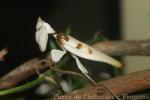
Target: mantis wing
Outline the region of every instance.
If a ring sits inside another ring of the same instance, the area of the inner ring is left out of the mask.
[[[86,44],[70,36],[66,36],[68,37],[68,40],[63,39],[62,42],[63,47],[67,50],[73,54],[83,58],[95,61],[104,62],[114,66],[118,68],[122,67],[122,64],[118,61],[107,55],[102,52],[101,52]]]

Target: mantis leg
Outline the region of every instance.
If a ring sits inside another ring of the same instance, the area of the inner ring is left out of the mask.
[[[95,86],[96,84],[96,82],[88,75],[88,71],[87,70],[79,60],[77,56],[73,55],[72,56],[76,61],[77,65],[81,72],[85,75],[87,79],[91,81]]]

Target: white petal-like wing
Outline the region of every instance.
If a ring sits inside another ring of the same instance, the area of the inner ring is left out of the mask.
[[[66,55],[66,51],[56,50],[58,49],[55,49],[51,50],[52,61],[53,60],[55,62],[59,62],[60,60],[64,55],[65,53]]]
[[[62,42],[63,42],[62,44],[64,48],[73,54],[86,59],[97,61],[104,62],[119,68],[122,67],[122,64],[118,61],[107,55],[101,52],[86,44],[82,42],[81,42],[78,40],[70,36],[66,36],[70,39],[67,40],[67,42],[64,38]]]

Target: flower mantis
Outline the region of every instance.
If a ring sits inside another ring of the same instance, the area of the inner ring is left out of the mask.
[[[72,37],[59,32],[55,32],[53,28],[46,22],[44,21],[39,17],[37,22],[36,29],[36,41],[39,45],[41,51],[44,52],[46,49],[48,38],[48,36],[49,34],[53,36],[56,40],[56,41],[62,50],[55,49],[51,50],[51,56],[53,61],[57,63],[58,62],[60,61],[62,57],[67,53],[65,52],[69,52],[76,61],[77,65],[80,70],[91,82],[95,83],[94,80],[91,79],[91,77],[89,77],[87,69],[85,68],[78,58],[79,57],[86,59],[87,59],[100,62],[104,62],[109,64],[115,67],[120,68],[122,67],[122,64],[118,61],[107,55],[82,42]]]

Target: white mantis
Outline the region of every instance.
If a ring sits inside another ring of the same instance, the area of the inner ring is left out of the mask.
[[[66,53],[68,51],[76,61],[78,67],[81,71],[88,79],[94,83],[95,83],[89,76],[87,70],[79,60],[78,57],[79,57],[91,60],[100,62],[104,62],[114,66],[114,67],[121,68],[122,66],[122,64],[118,61],[107,55],[99,51],[84,43],[70,36],[66,35],[62,34],[64,33],[55,32],[51,26],[47,23],[44,21],[39,17],[37,22],[36,29],[36,41],[39,45],[41,51],[44,52],[46,49],[48,38],[48,34],[52,35],[56,40],[58,44],[62,49],[62,50],[55,49],[51,50],[51,52],[52,60],[57,63],[57,61],[58,63],[61,59]]]

